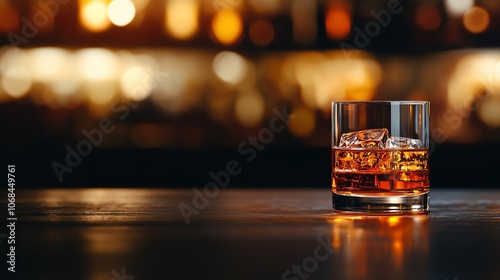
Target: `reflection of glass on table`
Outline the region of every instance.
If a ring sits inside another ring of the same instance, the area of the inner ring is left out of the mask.
[[[331,227],[331,245],[336,257],[333,269],[339,279],[406,279],[410,274],[412,279],[428,279],[429,245],[429,215],[383,216],[363,216],[345,215],[339,214],[329,220]]]
[[[384,212],[393,213],[404,212],[425,212],[428,208],[429,176],[428,157],[429,137],[428,132],[429,102],[420,102],[375,101],[371,102],[334,102],[332,110],[332,179],[333,207],[335,211]]]

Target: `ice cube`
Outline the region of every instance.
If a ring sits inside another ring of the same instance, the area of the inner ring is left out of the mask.
[[[390,149],[419,149],[424,147],[419,139],[415,139],[403,137],[390,136],[385,143],[385,148]]]
[[[385,143],[388,137],[388,130],[384,128],[378,129],[369,129],[358,131],[351,132],[342,134],[341,137],[339,147],[346,148],[360,148],[385,149]]]
[[[386,151],[366,151],[362,150],[354,151],[340,150],[335,152],[335,156],[334,158],[335,162],[334,171],[339,172],[366,172],[385,173],[390,172],[391,168],[391,156],[392,152]]]
[[[383,151],[382,152],[364,151],[354,152],[354,160],[356,169],[359,171],[375,172],[377,173],[382,172],[386,172],[390,171],[391,153]]]
[[[335,154],[335,171],[350,171],[354,169],[354,164],[352,152],[342,151],[336,151]]]
[[[428,151],[403,151],[400,150],[392,152],[392,161],[391,165],[393,171],[403,171],[407,172],[427,170],[428,166]]]

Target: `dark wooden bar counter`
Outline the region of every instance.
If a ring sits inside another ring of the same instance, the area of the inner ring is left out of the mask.
[[[198,208],[199,214],[190,215],[188,225],[178,209],[181,202],[186,207],[202,206],[193,204],[193,190],[167,189],[85,189],[19,190],[17,194],[16,263],[16,279],[93,279],[139,280],[146,279],[402,279],[500,279],[500,190],[432,190],[431,195],[431,212],[427,215],[401,216],[370,216],[333,214],[331,210],[331,194],[329,189],[272,189],[268,190],[232,189],[226,188],[213,198],[207,198],[208,206]],[[1,242],[4,249],[7,242]]]

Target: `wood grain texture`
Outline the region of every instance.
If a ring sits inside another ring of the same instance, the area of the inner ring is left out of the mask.
[[[333,214],[331,210],[331,193],[329,189],[221,190],[198,215],[192,215],[188,226],[178,209],[180,203],[193,206],[194,193],[190,190],[158,189],[51,189],[45,190],[18,191],[17,266],[19,279],[112,279],[123,272],[137,280],[144,279],[445,279],[500,279],[500,267],[498,263],[500,248],[500,190],[437,190],[431,192],[431,212],[427,215],[403,216],[370,216]],[[293,265],[299,268],[300,273],[294,272]]]

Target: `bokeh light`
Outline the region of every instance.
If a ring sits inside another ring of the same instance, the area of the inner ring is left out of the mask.
[[[24,96],[30,89],[32,84],[32,80],[27,69],[23,69],[19,67],[15,67],[8,70],[3,74],[1,81],[3,87],[7,94],[15,98],[19,98]]]
[[[353,54],[350,60],[346,60],[341,51],[333,51],[329,52],[303,52],[299,55],[293,55],[287,58],[283,66],[284,72],[287,76],[282,78],[292,84],[296,83],[299,86],[301,99],[304,104],[312,108],[317,108],[326,112],[329,110],[331,100],[370,100],[375,94],[377,88],[381,80],[382,70],[379,64],[373,59],[369,57],[364,53]]]
[[[471,9],[474,4],[474,0],[445,0],[445,7],[448,13],[455,16],[459,16],[463,14],[470,9]]]
[[[131,0],[133,3],[137,11],[140,11],[146,7],[150,2],[150,0]]]
[[[260,46],[266,46],[270,44],[274,39],[275,35],[275,30],[272,24],[269,22],[265,20],[257,20],[251,24],[249,31],[249,36],[251,40],[255,45]]]
[[[343,39],[349,35],[351,28],[351,24],[350,9],[346,4],[338,4],[334,4],[329,7],[326,13],[325,20],[325,24],[327,33],[330,38],[337,40]]]
[[[466,12],[463,17],[463,24],[466,29],[467,30],[472,33],[480,33],[484,31],[488,26],[490,22],[490,18],[488,12],[484,9],[480,7],[473,7],[473,8]]]
[[[488,99],[487,102],[484,102],[479,106],[478,111],[478,115],[483,122],[487,125],[491,127],[496,128],[500,127],[500,96],[493,96]]]
[[[31,70],[34,80],[44,82],[53,82],[59,80],[64,77],[66,72],[69,71],[72,66],[70,65],[72,57],[70,52],[60,48],[50,47],[43,48],[38,48],[32,49],[29,53]]]
[[[92,32],[101,32],[109,28],[110,22],[107,13],[107,4],[105,0],[81,0],[79,10],[79,18],[80,22],[84,28]]]
[[[492,74],[493,80],[494,80],[498,82],[500,82],[500,61],[499,61],[497,62],[496,62],[494,67],[493,70],[493,76]]]
[[[289,121],[289,129],[292,134],[299,137],[304,138],[310,135],[314,130],[316,126],[316,119],[315,115],[313,111],[307,108],[303,107],[298,107],[293,110],[291,116],[292,116]]]
[[[427,4],[423,4],[417,8],[415,16],[415,20],[418,27],[424,30],[429,31],[433,31],[438,29],[441,24],[442,18],[441,20],[441,15],[438,9],[435,5]]]
[[[107,12],[109,19],[114,25],[119,26],[125,26],[129,24],[134,18],[136,14],[136,10],[134,4],[129,0],[114,0],[108,5]]]
[[[70,67],[69,71],[65,72],[64,76],[59,79],[55,81],[51,82],[51,88],[56,95],[63,96],[72,96],[77,94],[79,89],[82,82],[78,73],[71,68]]]
[[[223,51],[216,55],[213,61],[213,69],[218,78],[230,84],[237,84],[241,82],[245,77],[248,70],[248,66],[246,61],[243,57],[236,53],[227,51]]]
[[[88,97],[89,101],[95,105],[99,105],[102,106],[110,104],[114,99],[116,97],[118,88],[114,81],[106,81],[103,80],[99,81],[93,81],[95,82],[85,84],[84,89]]]
[[[76,53],[77,63],[83,77],[89,80],[105,80],[114,79],[117,77],[119,69],[119,62],[115,54],[111,51],[106,49],[100,48],[95,48],[91,49],[85,49],[81,50]]]
[[[198,28],[199,6],[200,4],[198,0],[168,0],[166,7],[165,28],[171,35],[178,39],[187,39],[193,36],[197,32]]]
[[[264,116],[265,101],[263,97],[259,93],[255,91],[248,92],[244,92],[239,94],[236,100],[235,107],[235,112],[237,120],[245,127],[254,127],[258,125],[262,120]]]
[[[217,41],[224,45],[232,45],[238,41],[242,35],[243,29],[243,23],[242,19],[240,15],[236,10],[225,9],[218,12],[214,17],[212,21],[212,28],[213,34]]]
[[[191,109],[193,107],[199,106],[200,102],[204,99],[203,95],[207,93],[207,79],[218,80],[213,73],[212,67],[214,55],[207,53],[194,53],[187,51],[179,52],[165,52],[160,55],[159,60],[161,72],[168,73],[168,76],[161,79],[155,87],[151,96],[152,100],[163,110],[170,113],[175,113]]]
[[[135,101],[141,101],[148,97],[151,92],[153,85],[150,80],[150,75],[147,71],[146,68],[138,65],[134,65],[127,68],[123,73],[120,80],[120,86],[121,90],[127,98]]]
[[[65,49],[52,47],[45,47],[43,48],[36,48],[29,51],[30,66],[32,75],[33,81],[48,85],[57,95],[66,96],[73,94],[77,91],[81,83],[79,75],[75,70],[73,53]]]
[[[448,81],[447,90],[447,99],[450,106],[455,106],[468,98],[474,94],[474,89],[478,83],[481,77],[487,78],[489,69],[494,69],[495,60],[491,57],[473,56],[468,56],[460,59],[455,68]]]
[[[185,57],[181,55],[173,57],[165,55],[161,58],[160,63],[160,70],[154,70],[163,72],[165,76],[159,77],[161,80],[152,80],[153,84],[150,85],[151,93],[151,97],[156,104],[158,106],[165,111],[173,113],[177,113],[185,109],[185,99],[187,92],[186,88],[187,88],[191,73],[198,73],[195,71],[189,71],[187,65],[189,60]],[[152,71],[148,74],[154,73],[153,68],[149,69],[151,70],[145,69],[148,71]],[[196,94],[196,90],[193,88],[193,94]],[[210,67],[205,71],[210,72]]]
[[[469,118],[469,114],[477,110],[477,114],[482,122],[491,127],[496,127],[500,126],[500,104],[500,78],[499,80],[500,54],[497,52],[490,51],[477,54],[466,55],[459,60],[455,68],[448,81],[447,90],[447,96],[448,106],[452,112],[466,112],[461,115],[464,118]],[[450,124],[439,124],[445,126]]]
[[[30,71],[30,60],[26,51],[19,49],[8,48],[3,54],[0,60],[1,84],[7,95],[11,97],[18,98],[22,97],[28,93],[32,85],[32,79]]]

